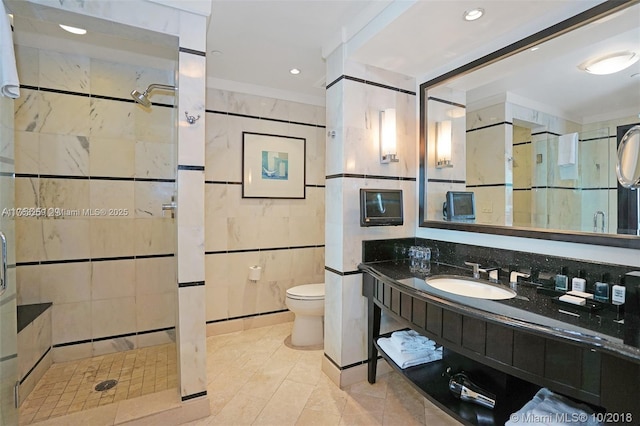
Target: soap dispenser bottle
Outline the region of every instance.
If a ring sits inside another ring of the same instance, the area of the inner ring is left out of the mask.
[[[567,291],[568,289],[568,277],[566,271],[566,267],[562,267],[561,270],[560,274],[557,274],[555,278],[555,290],[558,291]]]
[[[578,277],[573,277],[572,280],[571,290],[574,291],[585,292],[586,290],[586,282],[585,275],[583,270],[579,270],[578,275]]]
[[[594,294],[594,299],[601,302],[605,302],[605,303],[609,301],[609,286],[608,282],[609,274],[605,272],[602,275],[602,279],[595,283]]]

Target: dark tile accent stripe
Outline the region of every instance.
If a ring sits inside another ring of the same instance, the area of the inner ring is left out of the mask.
[[[41,362],[51,350],[52,349],[51,345],[38,360],[30,370],[26,373],[24,377],[20,379],[19,383],[22,384],[29,376]]]
[[[513,191],[531,191],[531,188],[513,188]]]
[[[206,324],[211,324],[225,322],[233,320],[250,318],[268,315],[272,314],[288,312],[290,310],[286,309],[282,309],[284,310],[280,310],[258,313],[239,316],[222,319],[206,321]]]
[[[207,394],[207,390],[203,391],[189,395],[183,396],[181,398],[182,402],[200,397],[206,396]]]
[[[95,338],[92,339],[93,342],[103,341],[113,339],[123,338],[128,337],[135,336],[138,334],[135,332],[131,333],[129,333],[111,336],[107,336],[103,337]]]
[[[55,348],[70,346],[106,340],[131,336],[149,334],[155,332],[169,331],[175,329],[175,327],[167,327],[167,328],[147,330],[118,335],[100,337],[100,338],[87,339],[83,340],[55,344],[51,347]]]
[[[157,178],[135,177],[119,177],[97,176],[81,176],[67,175],[45,174],[16,173],[15,173],[15,178],[31,178],[54,179],[69,179],[92,180],[126,181],[143,182],[159,182],[172,183],[176,181],[176,179],[166,178]]]
[[[530,141],[524,141],[526,142],[513,143],[513,146],[518,146],[532,144],[532,142]]]
[[[68,91],[50,88],[41,87],[25,85],[20,85],[20,89],[26,89],[30,90],[61,94],[76,96],[87,97],[94,99],[110,100],[114,101],[130,103],[135,103],[134,99],[113,97],[104,95],[92,94],[78,92]],[[175,108],[175,106],[171,104],[168,104],[152,102],[152,106],[158,106],[162,107]]]
[[[532,136],[543,135],[547,135],[560,136],[560,134],[558,133],[553,132],[549,131],[542,131],[540,132],[532,133]]]
[[[427,179],[427,182],[432,183],[442,183],[461,184],[466,184],[466,181],[464,180],[458,180],[438,179]]]
[[[205,184],[211,184],[230,185],[242,185],[242,182],[226,181],[211,181],[205,180]]]
[[[347,365],[345,366],[340,366],[330,357],[325,353],[324,354],[325,358],[327,358],[334,366],[340,370],[345,370],[363,365],[363,364],[367,364],[368,362],[369,361],[365,360]],[[382,355],[378,355],[376,359],[382,359]]]
[[[205,112],[210,113],[222,115],[226,115],[236,117],[254,119],[275,122],[285,123],[304,126],[319,128],[326,128],[326,126],[324,125],[285,120],[283,119],[279,119],[252,115],[237,113],[206,109]]]
[[[0,362],[4,362],[12,359],[17,358],[17,353],[15,354],[11,354],[0,358]]]
[[[408,90],[387,85],[380,83],[346,75],[342,75],[327,85],[326,86],[326,91],[331,87],[336,84],[343,79],[363,84],[382,88],[402,93],[414,96],[417,94],[415,92]]]
[[[467,184],[466,187],[469,188],[474,188],[493,187],[510,187],[514,184],[510,183],[496,183],[494,184],[483,184],[471,185]]]
[[[325,270],[341,276],[358,275],[363,273],[363,272],[359,270],[342,272],[327,266],[325,266]]]
[[[443,99],[430,96],[429,97],[428,95],[427,100],[431,100],[436,102],[454,106],[466,109],[466,105]]]
[[[188,282],[178,283],[178,287],[180,288],[191,287],[199,286],[203,286],[205,285],[205,281],[195,281],[191,282]]]
[[[531,189],[550,189],[573,190],[581,191],[602,190],[616,190],[619,188],[615,187],[591,187],[581,188],[577,187],[555,186],[532,186]]]
[[[205,251],[205,255],[228,254],[238,253],[257,252],[273,251],[290,250],[300,249],[317,248],[322,248],[326,245],[307,245],[305,246],[292,246],[284,247],[264,248],[242,249],[232,250],[210,251]]]
[[[206,52],[188,48],[183,47],[179,47],[179,52],[196,55],[199,56],[206,57]]]
[[[11,178],[16,177],[16,174],[12,172],[0,172],[0,177],[9,177]]]
[[[345,173],[336,174],[330,175],[325,176],[325,179],[349,178],[368,179],[390,180],[405,181],[416,181],[416,178],[412,177],[389,176],[375,175],[357,174]]]
[[[205,169],[205,167],[203,166],[191,165],[178,165],[178,170],[189,171],[204,171]]]
[[[615,137],[615,135],[605,135],[607,136],[593,137],[594,138],[579,139],[579,142],[599,141],[602,140],[609,139]]]
[[[492,124],[476,128],[466,130],[466,133],[469,133],[486,129],[499,126],[508,125],[513,126],[513,123],[505,121],[501,122],[495,123]]]
[[[125,260],[144,259],[151,258],[174,257],[174,253],[169,253],[167,254],[137,255],[133,256],[120,256],[112,257],[94,258],[72,259],[50,260],[35,261],[25,262],[20,262],[16,263],[16,266],[32,266],[48,264],[78,263],[98,261],[110,261]]]
[[[307,184],[304,186],[308,187],[315,188],[326,188],[326,185],[320,184]]]

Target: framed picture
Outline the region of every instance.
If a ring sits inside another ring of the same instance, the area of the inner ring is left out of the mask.
[[[306,195],[305,189],[306,139],[302,138],[247,132],[243,132],[242,187],[242,198],[275,198],[304,199]]]

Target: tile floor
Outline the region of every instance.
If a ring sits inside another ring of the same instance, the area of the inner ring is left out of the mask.
[[[459,424],[415,391],[395,372],[382,376],[374,386],[365,381],[341,390],[321,372],[323,349],[307,350],[296,350],[287,345],[292,323],[287,323],[260,328],[208,338],[208,368],[207,375],[211,414],[208,418],[188,423],[188,426],[223,425],[336,425],[427,425],[434,426]]]
[[[352,425],[373,425],[406,426],[415,425],[446,426],[459,424],[415,391],[395,371],[380,377],[374,386],[365,381],[340,389],[321,372],[322,348],[307,350],[292,349],[288,343],[292,322],[281,324],[221,335],[207,338],[207,389],[211,414],[205,418],[184,424],[185,426],[234,425],[316,425],[329,426]],[[73,412],[80,404],[69,403],[66,415],[52,416],[65,392],[59,393],[63,385],[58,385],[56,403],[46,401],[50,396],[39,394],[39,404],[21,408],[21,424],[37,423],[41,426],[109,425],[120,424],[166,425],[181,424],[175,418],[157,411],[164,409],[180,409],[178,394],[172,389],[127,400],[116,401],[119,395],[117,388],[110,401],[99,399],[94,408]],[[98,377],[97,372],[106,372],[106,366],[102,370],[94,363],[94,372],[84,374],[94,377],[90,381],[93,386]],[[36,416],[41,411],[51,410],[50,419],[40,422]],[[23,417],[23,412],[40,407],[27,423]],[[66,363],[52,366],[52,371],[64,370]],[[144,373],[140,394],[151,389],[150,385],[144,386]],[[123,365],[128,361],[124,352]],[[121,358],[120,354],[114,354],[112,358]],[[128,395],[133,393],[130,385]]]
[[[55,364],[51,366],[21,406],[19,422],[22,426],[80,411],[173,388],[177,388],[176,344],[172,343],[105,355],[82,360]],[[94,389],[97,383],[111,379],[119,380],[114,388],[100,392]]]

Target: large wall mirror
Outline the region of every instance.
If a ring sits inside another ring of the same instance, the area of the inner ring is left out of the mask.
[[[634,248],[640,248],[638,204],[639,190],[624,188],[618,184],[616,173],[617,147],[625,132],[640,121],[640,1],[607,1],[585,12],[421,85],[420,90],[421,127],[420,144],[420,226]],[[474,193],[475,219],[456,220],[443,214],[443,204],[449,191]],[[622,63],[626,69],[604,75],[606,63]]]

